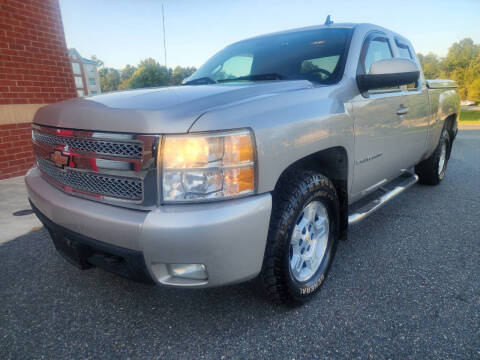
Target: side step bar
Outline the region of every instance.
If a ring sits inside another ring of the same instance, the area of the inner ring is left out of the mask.
[[[349,225],[357,223],[364,219],[368,216],[374,212],[379,209],[388,202],[409,188],[413,185],[418,181],[418,175],[409,173],[408,177],[397,184],[391,189],[387,189],[383,187],[379,189],[384,193],[365,205],[357,209],[352,213],[348,217],[348,221]]]

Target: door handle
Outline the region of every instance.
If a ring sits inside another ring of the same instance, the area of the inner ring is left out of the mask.
[[[400,106],[397,110],[397,115],[404,115],[408,113],[409,108],[402,105],[400,105]]]

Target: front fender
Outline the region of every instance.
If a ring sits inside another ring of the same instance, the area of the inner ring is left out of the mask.
[[[207,112],[193,125],[190,132],[203,131],[222,130],[236,128],[251,128],[255,135],[258,158],[258,193],[273,191],[279,177],[289,165],[307,156],[322,150],[334,147],[342,147],[346,149],[349,161],[349,174],[353,174],[352,150],[354,145],[353,120],[350,111],[338,97],[334,86],[328,87],[311,88],[278,94]],[[349,188],[351,184],[351,176],[349,175]]]

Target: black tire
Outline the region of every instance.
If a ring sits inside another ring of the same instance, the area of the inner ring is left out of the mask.
[[[446,171],[450,152],[451,144],[450,138],[449,134],[447,130],[443,130],[437,147],[431,156],[421,162],[415,167],[415,171],[419,178],[419,183],[429,185],[438,185],[445,176]],[[440,161],[442,150],[443,143],[446,147],[446,151],[445,160],[442,169],[439,169],[440,165]]]
[[[326,177],[312,171],[298,171],[288,173],[281,178],[273,195],[273,206],[266,249],[261,273],[259,277],[261,286],[268,299],[276,303],[281,303],[291,305],[299,305],[309,300],[316,294],[327,275],[335,254],[338,236],[339,216],[339,202],[336,191],[331,181]],[[325,254],[318,268],[311,278],[303,282],[299,282],[292,276],[290,268],[290,239],[298,217],[306,206],[313,201],[321,201],[328,212],[329,232]]]

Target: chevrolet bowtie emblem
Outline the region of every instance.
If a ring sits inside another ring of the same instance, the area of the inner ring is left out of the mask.
[[[50,155],[50,159],[57,167],[62,168],[66,165],[68,164],[69,158],[68,156],[64,155],[63,154],[61,151],[57,150]]]

